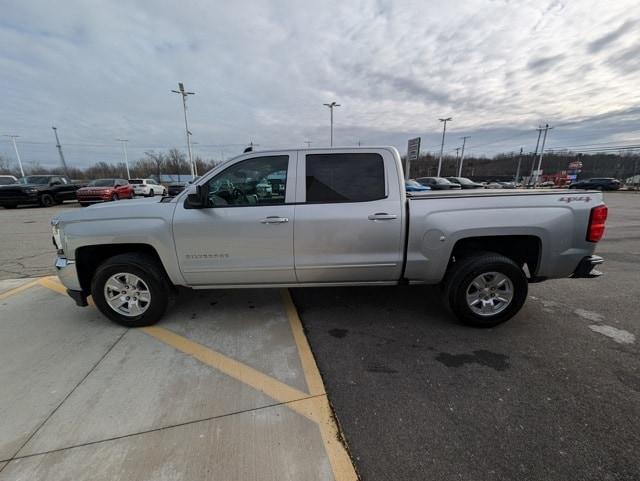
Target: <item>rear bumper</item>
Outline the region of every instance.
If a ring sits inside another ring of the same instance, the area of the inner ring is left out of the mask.
[[[602,257],[595,255],[591,255],[583,258],[578,265],[573,273],[571,277],[574,278],[593,278],[601,276],[603,273],[595,269],[595,267],[603,263],[604,259]]]

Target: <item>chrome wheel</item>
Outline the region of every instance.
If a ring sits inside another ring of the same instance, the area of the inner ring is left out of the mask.
[[[119,314],[128,317],[136,317],[141,315],[150,307],[151,295],[148,285],[142,279],[135,275],[130,273],[118,273],[111,276],[104,285],[104,297],[109,307]]]
[[[508,307],[512,300],[514,295],[513,283],[508,277],[501,273],[497,272],[486,272],[476,277],[469,285],[466,291],[466,299],[468,307],[476,314],[482,316],[492,316],[498,314]]]

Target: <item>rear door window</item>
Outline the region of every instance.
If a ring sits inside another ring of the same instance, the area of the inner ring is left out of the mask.
[[[376,153],[332,153],[328,154],[312,154],[306,155],[306,202],[311,203],[327,203],[360,202],[377,200],[386,198],[384,161],[381,155]]]

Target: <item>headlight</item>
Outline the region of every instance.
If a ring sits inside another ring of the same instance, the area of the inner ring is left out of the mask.
[[[55,246],[58,250],[62,250],[62,244],[60,231],[59,224],[59,219],[55,218],[54,217],[51,221],[52,233],[53,239]]]
[[[39,192],[37,188],[28,188],[24,190],[26,191],[26,192],[31,194]]]

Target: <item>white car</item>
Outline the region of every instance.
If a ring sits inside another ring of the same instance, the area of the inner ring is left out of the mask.
[[[151,197],[158,194],[163,196],[167,195],[167,188],[164,186],[158,183],[153,179],[129,179],[129,183],[133,186],[134,190],[134,195],[141,195]]]
[[[0,175],[0,185],[9,185],[18,183],[18,179],[15,176],[11,175]]]

